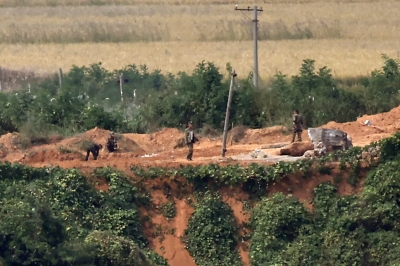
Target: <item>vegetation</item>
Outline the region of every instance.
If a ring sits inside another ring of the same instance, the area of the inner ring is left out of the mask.
[[[167,203],[162,205],[160,209],[161,209],[161,213],[162,213],[164,217],[171,219],[173,219],[176,215],[176,207],[174,203],[175,202],[169,202]]]
[[[254,164],[248,167],[231,166],[221,167],[214,165],[173,169],[131,167],[137,177],[133,183],[122,173],[109,168],[96,168],[92,174],[93,180],[105,179],[108,184],[108,191],[97,191],[92,182],[75,169],[67,170],[59,168],[33,168],[17,164],[0,163],[0,214],[2,221],[0,228],[0,258],[5,265],[169,265],[163,258],[147,248],[147,241],[143,233],[139,219],[139,206],[149,207],[153,206],[146,192],[134,185],[158,177],[166,177],[179,184],[178,189],[184,188],[186,180],[194,185],[195,193],[194,211],[182,240],[198,265],[242,265],[236,248],[238,235],[233,212],[216,192],[222,186],[240,186],[246,191],[262,189],[292,174],[308,178],[323,165],[327,167],[331,162],[340,161],[350,163],[347,168],[359,173],[362,149],[353,148],[345,152],[339,152],[323,158],[292,163],[282,163],[265,167]],[[397,228],[400,215],[398,200],[400,185],[397,177],[400,173],[399,155],[400,133],[372,144],[364,149],[379,148],[378,158],[370,166],[361,195],[339,196],[335,185],[329,182],[321,184],[314,189],[313,213],[306,209],[296,198],[279,193],[267,196],[262,194],[258,203],[251,211],[250,228],[250,256],[252,265],[349,265],[395,265],[400,262],[397,252],[400,235]]]
[[[110,186],[110,193],[97,192],[83,175],[76,170],[65,170],[58,168],[46,168],[36,169],[16,164],[2,163],[0,167],[1,178],[0,185],[0,199],[1,203],[0,214],[2,221],[0,228],[0,236],[1,244],[0,257],[6,265],[133,265],[166,265],[162,258],[146,248],[147,241],[143,234],[139,221],[137,205],[139,196],[135,186],[130,183],[121,174],[105,169],[99,169],[94,174],[99,177],[106,178]]]
[[[191,75],[182,72],[177,75],[164,75],[157,71],[149,72],[145,65],[140,66],[130,65],[123,69],[110,72],[102,67],[102,63],[80,67],[74,66],[64,77],[62,88],[58,89],[58,76],[31,85],[30,91],[23,89],[14,94],[0,93],[0,102],[3,107],[0,112],[0,128],[2,132],[17,131],[34,140],[56,133],[66,135],[87,130],[96,126],[120,132],[136,132],[141,133],[154,131],[162,127],[177,127],[182,129],[188,120],[192,120],[198,129],[204,126],[213,128],[221,132],[223,124],[229,87],[229,81],[225,79],[219,69],[212,62],[200,62]],[[349,86],[334,78],[327,67],[316,69],[314,60],[304,60],[298,74],[289,78],[279,72],[269,85],[269,91],[264,88],[255,88],[252,84],[251,73],[247,79],[238,80],[233,99],[231,111],[231,120],[234,125],[241,125],[256,128],[279,124],[290,126],[290,119],[293,108],[300,108],[305,118],[306,127],[315,127],[333,120],[340,122],[353,121],[361,114],[371,114],[388,111],[399,104],[398,94],[400,77],[399,61],[383,56],[384,64],[382,68],[373,72],[371,76],[360,79],[356,86]],[[123,103],[119,97],[119,73],[124,73]],[[227,70],[231,71],[231,66],[227,63]]]
[[[396,177],[399,173],[398,161],[385,161],[369,174],[360,197],[352,196],[337,196],[336,187],[329,183],[320,184],[314,191],[314,215],[312,216],[296,199],[277,194],[270,198],[264,200],[253,210],[251,227],[254,231],[251,241],[251,255],[252,265],[278,265],[282,264],[289,265],[398,265],[400,259],[391,252],[398,249],[400,236],[397,231],[399,210],[397,202],[399,184]]]
[[[216,195],[206,193],[201,198],[200,202],[196,205],[194,214],[189,220],[188,226],[185,232],[185,240],[186,248],[194,259],[195,263],[200,266],[223,265],[229,265],[238,266],[242,265],[240,259],[238,252],[235,250],[237,233],[233,212],[231,208]]]
[[[128,180],[126,175],[109,168],[95,169],[92,178],[107,180],[108,191],[97,191],[90,180],[76,169],[46,168],[36,169],[17,164],[0,163],[0,262],[6,265],[168,265],[167,261],[149,248],[139,216],[139,206],[150,208],[155,205],[138,184],[149,179],[167,178],[181,189],[191,186],[195,190],[194,211],[182,241],[198,265],[242,265],[237,248],[238,232],[232,210],[215,191],[223,187],[239,187],[259,203],[252,209],[249,225],[251,265],[399,265],[399,198],[400,186],[398,182],[400,133],[371,146],[379,149],[379,160],[370,162],[364,188],[359,196],[338,196],[336,184],[324,183],[315,188],[312,213],[295,198],[280,193],[269,195],[268,187],[292,174],[306,179],[317,174],[331,174],[331,162],[339,162],[340,174],[333,179],[338,181],[344,173],[349,174],[348,182],[355,186],[363,176],[361,153],[369,148],[355,148],[318,159],[264,166],[253,164],[247,167],[232,165],[224,167],[214,164],[196,167],[188,166],[174,169],[130,167],[137,181]],[[111,72],[100,63],[74,67],[64,74],[61,89],[56,75],[36,81],[19,80],[20,90],[9,93],[0,93],[0,133],[21,132],[20,146],[25,148],[36,143],[46,143],[53,134],[68,135],[99,127],[119,132],[151,132],[163,127],[182,127],[191,119],[197,128],[215,134],[222,130],[229,85],[228,73],[232,70],[232,65],[226,64],[226,72],[222,73],[215,63],[201,61],[192,73],[178,72],[162,74],[160,70],[149,70],[146,65],[130,65]],[[90,53],[86,58],[98,58],[99,52],[87,46],[69,43],[103,42],[144,42],[152,56],[163,62],[179,57],[165,42],[194,41],[191,52],[198,51],[203,60],[207,45],[219,54],[230,46],[214,41],[228,41],[234,44],[238,55],[252,48],[249,43],[235,43],[252,37],[246,23],[233,16],[220,25],[221,6],[211,13],[207,8],[187,7],[189,14],[197,10],[201,22],[182,16],[182,7],[174,7],[158,22],[151,15],[165,11],[165,7],[150,7],[133,27],[131,17],[137,7],[130,6],[110,10],[100,7],[73,7],[67,19],[62,8],[43,8],[50,12],[44,21],[35,17],[44,13],[42,8],[24,9],[0,9],[4,24],[0,34],[4,46],[0,60],[6,62],[2,56],[24,58],[20,50],[31,44],[29,53],[43,57],[44,50],[75,49]],[[296,75],[287,76],[279,72],[270,80],[261,82],[260,89],[252,86],[252,72],[244,79],[245,67],[236,82],[230,120],[237,126],[258,128],[277,124],[289,126],[292,110],[297,107],[304,114],[307,127],[318,126],[332,120],[342,122],[354,120],[360,115],[387,111],[399,105],[400,62],[384,55],[382,68],[364,77],[349,79],[335,79],[329,67],[317,67],[315,60],[305,59]],[[390,25],[398,25],[397,9],[390,6],[391,14],[379,14],[389,6],[379,3],[385,7],[380,10],[374,5],[358,22],[344,11],[348,6],[335,5],[338,18],[303,21],[298,18],[307,12],[280,10],[270,22],[260,21],[260,36],[262,40],[276,40],[268,43],[270,50],[279,53],[273,46],[283,46],[299,53],[299,45],[326,47],[336,44],[341,47],[341,58],[349,55],[347,47],[360,37],[376,39],[377,33],[387,42],[396,45],[398,37],[391,31],[383,31]],[[178,214],[172,199],[159,210],[169,220]],[[143,43],[114,44],[120,47],[132,46],[136,53],[143,53]],[[359,64],[368,65],[372,57],[358,51],[351,56],[367,59]],[[373,16],[389,20],[370,28],[369,22]],[[37,0],[28,3],[32,5],[59,5],[54,1]],[[323,10],[333,10],[323,4],[311,7],[324,16]],[[120,98],[119,75],[123,73],[123,103]],[[287,68],[287,60],[279,59],[285,72],[292,74],[294,69]],[[0,6],[18,5],[22,1],[0,1]],[[351,40],[324,41],[318,39],[343,37]],[[294,45],[280,42],[289,39],[301,40]],[[50,42],[60,44],[46,44],[35,53],[35,45]],[[106,43],[90,46],[111,49]],[[74,6],[79,3],[72,0],[63,3]],[[235,66],[244,59],[237,55]],[[113,55],[112,61],[123,62]],[[16,11],[21,19],[15,22]],[[180,56],[187,59],[184,49]],[[189,22],[182,26],[182,18]],[[62,152],[73,152],[63,147]],[[272,54],[262,54],[268,59]],[[88,144],[83,141],[80,148]]]

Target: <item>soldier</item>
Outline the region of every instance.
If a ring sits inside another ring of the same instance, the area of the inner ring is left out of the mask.
[[[298,110],[296,109],[293,114],[293,134],[292,143],[295,141],[296,133],[298,137],[298,141],[300,142],[302,141],[301,136],[302,131],[303,119],[301,115],[300,115]]]
[[[118,147],[114,132],[110,132],[110,136],[107,140],[106,146],[109,151],[109,152],[113,152]]]
[[[185,138],[186,144],[188,147],[189,151],[187,156],[187,160],[192,161],[193,149],[193,144],[199,140],[195,137],[193,130],[193,125],[191,120],[188,124],[188,126],[185,130]]]
[[[99,153],[99,152],[102,148],[102,146],[103,145],[94,143],[90,145],[87,149],[87,154],[85,160],[85,161],[89,161],[88,160],[90,153],[92,153],[94,160],[97,160]]]

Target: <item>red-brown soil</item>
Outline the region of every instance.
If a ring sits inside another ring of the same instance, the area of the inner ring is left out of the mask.
[[[104,150],[100,152],[99,160],[94,161],[91,156],[89,161],[83,161],[85,154],[80,147],[82,142],[89,139],[104,145],[109,135],[109,131],[96,128],[73,137],[49,144],[34,146],[25,150],[21,149],[21,140],[18,133],[0,136],[0,160],[5,161],[25,163],[34,167],[49,166],[60,166],[66,168],[74,167],[86,172],[98,167],[110,166],[125,171],[131,175],[130,165],[176,167],[189,164],[196,165],[215,163],[223,165],[239,163],[245,165],[252,162],[230,160],[228,159],[221,160],[221,138],[214,138],[200,137],[200,142],[195,144],[193,161],[189,162],[185,159],[187,148],[180,145],[184,134],[177,129],[166,128],[152,134],[122,134],[120,141],[121,150],[114,153],[110,153]],[[157,210],[142,209],[141,214],[145,231],[152,247],[160,254],[168,259],[170,266],[196,265],[181,240],[193,210],[187,201],[186,197],[192,197],[191,191],[180,192],[169,182],[173,192],[168,199],[164,194],[162,184],[153,181],[145,184],[152,189],[153,204],[158,205],[171,201],[175,203],[177,214],[175,218],[168,220]],[[400,129],[400,106],[389,112],[371,116],[364,116],[355,121],[341,124],[332,122],[320,127],[341,129],[352,136],[354,146],[362,146],[389,136]],[[289,143],[292,137],[289,130],[281,126],[260,129],[240,129],[242,133],[239,140],[234,139],[234,134],[228,135],[228,140],[226,158],[241,154],[247,154],[264,145],[278,143]],[[313,174],[311,178],[305,179],[294,175],[268,187],[269,193],[282,192],[287,195],[291,194],[296,197],[311,209],[312,189],[322,182],[327,181],[333,181],[333,176],[340,174],[336,166],[331,175]],[[230,205],[234,212],[237,224],[241,230],[240,234],[245,234],[242,224],[248,220],[249,214],[244,210],[243,205],[248,196],[239,189],[233,188],[225,188],[220,191],[224,201]],[[358,193],[362,187],[353,188],[343,180],[339,185],[339,194],[345,194]],[[249,265],[248,250],[248,242],[241,242],[238,248],[245,266]],[[378,128],[362,126],[366,119],[370,120]],[[107,184],[100,181],[96,188],[107,191]],[[279,153],[280,148],[268,149],[268,154]],[[308,141],[308,135],[305,129],[302,135],[303,141]]]

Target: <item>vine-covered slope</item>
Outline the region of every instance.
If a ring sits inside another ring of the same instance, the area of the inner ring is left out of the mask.
[[[305,160],[293,163],[280,163],[270,166],[251,165],[246,167],[237,165],[221,166],[212,164],[200,166],[184,166],[176,168],[143,168],[139,166],[131,166],[131,175],[107,167],[95,169],[92,173],[84,175],[76,169],[63,169],[58,167],[34,168],[18,164],[0,163],[0,213],[2,221],[0,228],[0,259],[4,265],[177,265],[183,263],[191,265],[395,265],[400,262],[398,221],[400,217],[399,197],[400,191],[398,153],[400,146],[400,133],[365,147],[335,153],[321,159]],[[316,184],[306,205],[296,197],[299,187],[291,186],[285,191],[277,189],[281,183],[300,183],[311,181]],[[357,188],[363,183],[363,190],[357,194],[336,193],[343,182]],[[238,210],[231,199],[241,200],[242,209]],[[178,219],[187,216],[186,224],[180,224]],[[169,241],[173,236],[176,245],[168,245]],[[185,212],[181,206],[191,207],[191,211]],[[173,256],[165,251],[175,249]]]

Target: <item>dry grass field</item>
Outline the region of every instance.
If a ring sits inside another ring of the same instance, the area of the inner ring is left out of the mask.
[[[252,12],[234,11],[235,1],[227,0],[156,0],[114,0],[108,1],[78,0],[0,0],[0,67],[33,70],[39,73],[53,72],[60,67],[67,70],[74,64],[80,66],[102,61],[105,68],[114,69],[130,64],[146,64],[150,70],[157,69],[167,72],[192,71],[196,64],[204,60],[213,62],[223,69],[229,61],[241,76],[246,76],[252,69],[252,60],[253,54],[251,22]],[[263,0],[256,3],[264,9],[259,16],[259,60],[260,76],[265,80],[279,71],[289,75],[297,73],[303,59],[310,58],[316,60],[318,66],[326,65],[334,70],[336,76],[347,76],[364,75],[382,65],[381,54],[384,53],[392,57],[400,58],[400,1],[298,1],[294,0],[278,1],[269,1]]]

